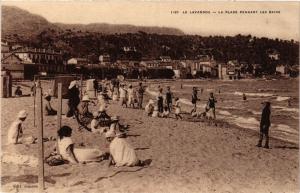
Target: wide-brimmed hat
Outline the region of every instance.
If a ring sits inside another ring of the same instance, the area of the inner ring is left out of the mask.
[[[70,89],[74,87],[77,83],[76,79],[75,81],[74,79],[72,82],[71,80],[69,87],[68,88]]]
[[[82,99],[82,101],[90,101],[89,96],[88,95],[84,95]]]
[[[27,112],[25,110],[21,110],[20,112],[19,110],[18,117],[19,118],[26,118],[27,116]]]
[[[116,133],[114,131],[110,130],[106,132],[105,135],[106,138],[112,138],[116,136]]]

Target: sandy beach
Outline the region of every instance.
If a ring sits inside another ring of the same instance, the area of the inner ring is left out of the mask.
[[[177,193],[194,193],[199,192],[210,193],[214,192],[219,193],[294,193],[299,192],[299,135],[298,122],[299,112],[291,109],[298,109],[299,102],[297,80],[293,80],[290,85],[294,85],[295,89],[291,86],[287,88],[293,90],[283,92],[289,96],[284,96],[276,90],[260,91],[264,93],[271,93],[270,99],[275,102],[274,115],[274,127],[271,127],[270,140],[270,149],[258,148],[256,146],[259,137],[258,128],[255,121],[250,122],[249,130],[239,126],[232,121],[242,117],[247,118],[252,117],[259,122],[260,105],[254,105],[266,99],[248,94],[249,102],[238,110],[233,107],[240,106],[241,101],[234,103],[228,99],[236,100],[241,97],[238,92],[256,93],[255,91],[242,89],[234,91],[229,88],[230,83],[205,83],[201,84],[205,91],[201,98],[206,99],[211,88],[216,94],[220,87],[222,95],[216,95],[220,100],[217,115],[218,120],[215,124],[207,121],[177,120],[173,118],[164,119],[147,117],[142,110],[123,108],[116,102],[111,102],[108,109],[108,115],[119,115],[122,123],[129,124],[129,131],[127,139],[135,148],[138,156],[141,160],[153,160],[148,167],[107,167],[107,160],[97,163],[92,163],[73,165],[49,166],[45,163],[45,192],[114,192]],[[24,135],[32,135],[37,136],[37,129],[33,124],[33,97],[23,97],[17,98],[1,99],[1,125],[2,153],[9,152],[13,149],[23,155],[37,156],[37,144],[27,145],[17,145],[13,147],[6,145],[7,129],[19,110],[25,109],[29,114],[24,124]],[[34,192],[38,191],[37,186],[37,167],[2,163],[2,192],[9,192]],[[95,147],[104,150],[108,145],[103,136],[91,133],[85,130],[79,132],[77,121],[72,118],[62,118],[62,124],[71,126],[73,130],[72,138],[76,147]],[[190,100],[189,95],[193,82],[184,82],[184,89],[180,90],[180,82],[167,82],[161,86],[170,85],[175,95]],[[57,117],[44,117],[44,137],[56,136],[57,124]],[[55,144],[55,141],[44,142],[45,156],[49,155]],[[289,126],[292,131],[284,131],[285,135],[276,127],[281,124]],[[294,107],[287,108],[285,98],[278,97],[292,97]],[[155,91],[156,83],[149,83],[149,91]],[[251,84],[251,81],[238,81],[240,85]],[[30,89],[23,84],[24,94],[28,94]],[[57,98],[52,101],[53,108],[57,109]],[[63,100],[63,112],[67,111],[66,100]],[[187,103],[182,110],[187,111],[190,107]],[[279,87],[287,82],[278,82],[279,90],[283,90]],[[146,100],[153,96],[147,92]],[[205,104],[205,100],[199,102],[199,106]],[[43,83],[43,88],[47,89],[47,83]],[[278,119],[286,119],[285,114],[289,120],[278,121]],[[91,105],[90,109],[95,110],[96,106]],[[256,91],[264,87],[256,87]],[[255,89],[248,85],[249,89]],[[289,109],[283,112],[283,108]]]

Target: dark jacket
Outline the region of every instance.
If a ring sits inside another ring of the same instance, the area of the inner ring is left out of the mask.
[[[77,107],[80,102],[80,98],[79,95],[80,93],[78,88],[74,86],[75,87],[73,87],[70,89],[68,89],[68,97],[69,99],[68,104],[72,106]]]
[[[260,125],[262,126],[263,125],[267,127],[269,127],[271,125],[270,120],[270,116],[271,112],[269,108],[264,108],[262,112]]]

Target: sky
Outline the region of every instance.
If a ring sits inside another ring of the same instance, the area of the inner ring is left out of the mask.
[[[196,34],[204,36],[215,35],[232,35],[241,34],[246,35],[250,34],[254,36],[285,39],[290,40],[290,39],[299,40],[300,19],[300,2],[209,2],[175,1],[133,1],[135,0],[127,1],[106,0],[102,1],[8,1],[3,1],[2,5],[12,5],[42,16],[51,22],[86,24],[92,23],[129,24],[141,26],[155,26],[174,27],[179,29],[188,34]],[[256,11],[256,13],[242,13],[239,11]],[[199,13],[199,11],[208,11],[211,13]],[[269,11],[277,11],[277,13],[269,13]],[[198,13],[192,12],[197,10]],[[184,15],[183,11],[187,11]],[[267,11],[267,13],[260,12]]]

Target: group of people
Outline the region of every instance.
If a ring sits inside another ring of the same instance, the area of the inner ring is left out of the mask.
[[[143,166],[145,163],[139,160],[133,147],[126,141],[126,132],[127,126],[121,125],[119,121],[119,116],[111,116],[107,114],[108,103],[106,94],[102,92],[98,95],[97,104],[99,109],[94,112],[90,112],[89,105],[91,101],[87,95],[84,95],[81,101],[77,81],[73,80],[68,87],[68,109],[67,117],[72,117],[78,113],[91,119],[90,124],[91,132],[100,134],[98,136],[104,136],[109,146],[109,150],[97,148],[80,148],[75,146],[72,140],[72,128],[66,125],[62,126],[57,133],[58,137],[55,147],[56,153],[60,155],[65,162],[74,163],[81,163],[97,161],[108,159],[108,166],[113,164],[117,166]],[[168,118],[173,110],[176,119],[182,119],[181,112],[181,103],[179,98],[174,96],[169,85],[163,95],[163,88],[159,87],[155,102],[151,98],[145,107],[146,115],[153,117],[161,117]],[[18,114],[16,119],[10,126],[8,130],[8,144],[26,144],[35,143],[37,139],[31,135],[27,137],[23,135],[23,123],[26,119],[28,115],[25,110],[21,110]],[[134,89],[130,84],[126,90],[125,85],[121,83],[118,90],[120,103],[124,106],[126,100],[129,107],[134,102],[138,101],[138,108],[143,108],[143,96],[146,88],[140,82],[138,88]],[[257,146],[262,148],[262,143],[264,136],[266,139],[264,147],[269,149],[269,134],[271,107],[270,102],[265,102],[262,112],[260,126],[260,137]],[[194,87],[191,96],[193,107],[191,111],[192,116],[198,116],[197,107],[197,101],[199,101],[198,92],[200,90]],[[215,119],[215,104],[217,101],[212,92],[209,97],[204,113],[211,111]],[[51,97],[47,92],[45,95],[46,104],[45,106],[47,115],[54,115],[58,113],[51,107]],[[172,103],[175,97],[174,104]],[[115,84],[114,89],[117,88]]]

